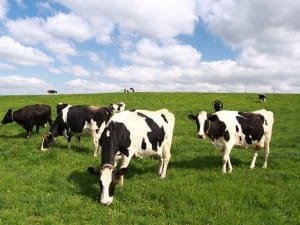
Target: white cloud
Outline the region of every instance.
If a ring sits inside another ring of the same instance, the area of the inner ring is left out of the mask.
[[[16,67],[10,64],[4,63],[0,63],[0,69],[12,70],[16,70]]]
[[[8,10],[8,8],[7,1],[5,0],[0,0],[0,20],[4,19]]]
[[[52,62],[54,60],[42,52],[40,50],[22,45],[11,38],[7,36],[3,36],[1,37],[0,38],[0,58],[7,61],[15,63],[15,64],[32,66],[35,65],[46,65]]]
[[[75,76],[82,77],[86,77],[90,76],[90,72],[83,68],[82,66],[78,65],[72,65],[70,66],[66,66],[62,67],[62,70],[65,72]]]
[[[148,0],[144,1],[134,0],[125,1],[119,0],[104,0],[100,1],[94,0],[84,1],[60,0],[59,2],[75,12],[77,14],[85,18],[96,18],[103,21],[110,21],[111,24],[117,24],[119,28],[139,33],[149,37],[168,39],[183,33],[186,34],[191,34],[193,31],[195,23],[197,19],[195,8],[196,1],[194,0],[177,1],[169,0]]]
[[[42,80],[38,78],[34,77],[28,77],[17,75],[14,75],[10,76],[1,76],[0,79],[0,94],[23,94],[30,93],[28,94],[39,93],[46,93],[46,92],[48,85]]]
[[[74,79],[76,80],[71,80],[65,83],[67,84],[66,88],[73,92],[79,93],[92,92],[117,92],[121,90],[121,86],[120,88],[118,85],[111,83],[100,82],[94,81],[90,81],[82,79]]]
[[[75,15],[76,14],[71,13],[69,14],[59,13],[52,17],[48,17],[46,22],[44,24],[44,29],[55,37],[61,39],[73,39],[79,42],[82,42],[88,40],[92,38],[92,35],[91,30],[89,24],[80,17]]]

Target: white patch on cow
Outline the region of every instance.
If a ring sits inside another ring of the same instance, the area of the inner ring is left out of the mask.
[[[113,199],[113,197],[111,196],[109,196],[109,187],[112,181],[112,174],[113,168],[109,168],[104,168],[101,173],[100,180],[100,181],[102,184],[102,189],[100,201],[103,204],[108,205],[112,203]]]
[[[69,109],[71,106],[72,105],[70,105],[66,106],[64,109],[63,107],[62,114],[62,118],[65,123],[67,123],[67,116]]]
[[[106,132],[106,136],[109,137],[110,137],[110,131],[108,129]]]
[[[198,117],[197,117],[200,124],[200,128],[198,132],[198,135],[202,137],[205,137],[204,125],[205,121],[207,118],[207,112],[203,111],[201,111],[198,115]]]

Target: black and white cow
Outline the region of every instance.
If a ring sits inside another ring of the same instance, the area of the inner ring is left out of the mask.
[[[187,115],[190,119],[196,122],[197,126],[198,137],[201,138],[209,137],[214,145],[222,151],[223,162],[222,173],[227,173],[226,167],[227,163],[229,168],[228,173],[232,172],[232,167],[229,154],[234,146],[253,147],[253,158],[250,167],[251,169],[255,167],[255,164],[258,148],[264,148],[265,158],[263,168],[267,168],[267,161],[269,154],[269,145],[271,140],[273,123],[274,121],[273,113],[264,109],[253,112],[247,112],[229,111],[223,110],[209,115],[204,111],[199,112],[196,116],[191,114]]]
[[[222,101],[218,100],[215,100],[214,102],[214,106],[213,104],[215,111],[216,112],[222,110],[223,110],[223,105]]]
[[[100,168],[89,167],[88,169],[90,173],[99,176],[99,180],[101,195],[100,202],[105,205],[111,204],[113,200],[113,196],[116,184],[119,183],[123,184],[123,177],[127,171],[132,156],[143,157],[154,155],[159,157],[160,163],[158,173],[161,178],[165,178],[168,164],[171,156],[170,150],[171,148],[175,118],[173,114],[166,109],[162,109],[157,111],[137,110],[125,111],[115,115],[111,118],[103,132],[100,139],[100,144],[102,148],[102,162]],[[117,154],[122,154],[122,162],[119,170],[115,168],[115,161]]]
[[[258,94],[258,98],[260,102],[266,102],[266,94]]]
[[[73,106],[66,103],[58,103],[56,106],[56,111],[58,116],[60,112],[62,112],[63,109],[68,106]]]
[[[5,124],[10,123],[14,121],[24,128],[26,131],[26,136],[28,139],[31,135],[34,125],[36,125],[36,132],[40,131],[39,130],[39,126],[46,124],[47,122],[51,125],[52,124],[51,113],[51,108],[49,105],[41,104],[37,104],[33,105],[29,105],[14,111],[11,109],[8,110],[4,117],[1,124]]]
[[[95,149],[94,152],[94,156],[98,155],[100,150],[98,142],[105,125],[114,113],[119,112],[125,108],[125,103],[121,102],[123,103],[113,104],[108,107],[89,106],[83,105],[76,106],[66,105],[57,116],[57,117],[50,129],[48,133],[44,135],[41,147],[41,151],[46,151],[53,144],[56,137],[64,135],[68,141],[68,146],[70,149],[71,137],[76,135],[80,143],[80,136],[85,132],[89,131],[93,137],[93,141]]]

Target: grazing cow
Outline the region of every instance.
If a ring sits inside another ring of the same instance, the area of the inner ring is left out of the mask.
[[[266,94],[258,94],[258,98],[260,102],[266,102]]]
[[[98,155],[100,150],[98,144],[99,138],[105,126],[105,124],[115,112],[119,112],[119,110],[124,110],[126,104],[122,103],[117,104],[113,104],[108,107],[84,106],[83,105],[75,106],[68,105],[64,107],[58,115],[56,119],[51,127],[49,132],[44,135],[41,147],[41,151],[46,151],[53,144],[56,137],[64,135],[68,141],[68,147],[70,148],[71,139],[73,135],[76,135],[80,143],[80,137],[84,132],[89,131],[92,135],[95,149],[94,152],[94,156]]]
[[[158,173],[161,178],[165,178],[168,164],[171,156],[170,151],[175,120],[174,115],[166,109],[162,109],[157,111],[137,110],[125,111],[115,115],[111,118],[103,132],[100,139],[100,144],[102,148],[102,162],[100,168],[89,167],[88,169],[90,173],[99,176],[99,180],[101,192],[101,197],[100,202],[105,205],[111,204],[113,200],[113,196],[116,184],[119,183],[123,184],[123,177],[127,171],[127,168],[133,156],[141,157],[153,155],[159,157],[160,163]],[[122,158],[120,169],[115,169],[115,161],[117,154],[121,154]]]
[[[229,174],[232,170],[229,154],[234,146],[239,146],[246,147],[253,146],[253,158],[250,167],[251,169],[255,167],[255,164],[258,148],[264,148],[265,157],[264,161],[263,168],[267,168],[267,161],[269,153],[269,145],[271,140],[273,123],[274,120],[272,112],[263,109],[252,112],[248,112],[228,111],[224,110],[208,115],[206,111],[202,111],[196,116],[191,114],[187,115],[190,119],[196,122],[197,126],[198,137],[201,138],[209,137],[217,148],[221,150],[223,158],[223,165],[222,169],[223,173],[226,173],[226,166],[228,163],[229,171]]]
[[[219,100],[215,100],[214,102],[214,106],[215,112],[222,110],[223,110],[223,103]]]
[[[5,115],[2,121],[2,124],[5,124],[10,123],[14,121],[23,127],[26,131],[26,136],[28,139],[31,135],[34,125],[36,125],[36,132],[40,131],[39,130],[39,126],[43,125],[48,122],[51,126],[52,122],[51,115],[51,108],[49,105],[41,104],[37,104],[33,105],[29,105],[19,109],[13,112],[10,108]]]

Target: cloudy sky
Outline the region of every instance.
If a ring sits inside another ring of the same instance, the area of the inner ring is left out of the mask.
[[[48,89],[56,89],[60,93],[120,92],[124,88],[132,87],[139,91],[187,91],[210,92],[265,92],[300,93],[300,1],[290,0],[253,0],[249,1],[229,0],[57,0],[0,0],[0,94],[45,94]]]

